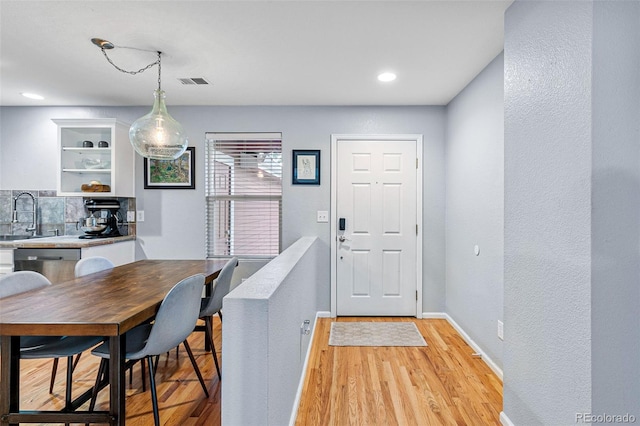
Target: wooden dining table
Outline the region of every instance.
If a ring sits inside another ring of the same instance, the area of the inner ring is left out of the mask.
[[[68,281],[53,284],[44,288],[15,295],[0,300],[1,371],[0,376],[0,425],[16,425],[20,423],[107,423],[113,425],[125,425],[125,358],[126,348],[124,335],[128,330],[153,318],[165,296],[174,285],[186,277],[202,273],[209,288],[226,262],[225,260],[141,260]],[[78,409],[90,397],[90,390],[75,399],[72,408],[61,411],[33,411],[20,409],[20,360],[19,337],[32,335],[73,336],[103,336],[108,339],[110,354],[109,362],[110,400],[109,411],[82,411]]]

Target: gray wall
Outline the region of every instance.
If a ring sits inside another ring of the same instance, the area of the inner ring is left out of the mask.
[[[505,245],[504,299],[505,339],[504,350],[504,411],[514,424],[575,424],[575,412],[591,411],[590,241],[591,97],[590,85],[591,47],[590,25],[592,18],[590,3],[554,2],[516,2],[507,10],[505,24]]]
[[[502,365],[502,342],[497,335],[497,321],[503,319],[503,266],[504,255],[503,238],[504,178],[503,174],[504,124],[503,109],[504,61],[501,53],[447,106],[446,147],[446,311],[501,369]],[[479,255],[475,256],[474,245],[479,247]]]
[[[318,236],[324,249],[320,251],[325,268],[320,268],[322,286],[317,287],[318,310],[330,311],[329,258],[329,223],[316,223],[316,210],[330,210],[330,137],[332,133],[383,134],[411,133],[424,135],[424,273],[423,277],[424,311],[442,312],[444,308],[444,142],[445,107],[182,107],[169,105],[169,112],[183,124],[190,139],[189,145],[196,147],[196,190],[144,190],[142,186],[142,159],[137,157],[137,209],[145,211],[145,222],[137,224],[138,244],[138,257],[159,258],[203,258],[204,252],[204,136],[206,132],[282,132],[284,161],[283,184],[283,248],[302,236]],[[85,118],[112,117],[130,123],[148,112],[150,106],[138,107],[0,107],[0,181],[3,189],[23,188],[54,189],[56,185],[56,128],[51,118]],[[292,149],[318,149],[322,150],[321,167],[322,184],[317,187],[291,186],[290,158]]]
[[[640,357],[638,304],[640,300],[639,283],[639,149],[638,26],[638,5],[634,2],[539,2],[517,1],[506,12],[505,33],[505,228],[504,310],[505,328],[504,363],[504,413],[515,424],[575,424],[579,413],[640,416],[638,361]]]
[[[594,5],[593,38],[593,69],[592,228],[592,273],[591,294],[592,319],[592,409],[594,413],[633,413],[640,422],[640,314],[638,308],[640,304],[640,220],[640,2],[613,3],[597,1]]]

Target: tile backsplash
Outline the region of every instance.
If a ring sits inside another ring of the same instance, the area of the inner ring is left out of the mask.
[[[57,229],[58,235],[82,235],[84,231],[80,230],[79,219],[91,215],[84,205],[84,200],[93,197],[58,197],[55,190],[39,190],[26,189],[22,190],[0,190],[0,235],[10,234],[19,235],[31,234],[33,232],[25,230],[33,224],[33,205],[30,195],[21,195],[16,202],[17,222],[13,222],[14,210],[14,198],[23,192],[28,192],[33,195],[36,201],[36,214],[37,220],[36,227],[37,235],[54,236]],[[127,211],[136,211],[135,198],[116,198],[120,203],[119,217],[120,216],[119,230],[122,235],[135,235],[135,223],[126,223]]]

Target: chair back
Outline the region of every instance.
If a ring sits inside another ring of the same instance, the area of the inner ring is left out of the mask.
[[[93,256],[91,257],[83,258],[76,263],[74,271],[76,278],[84,276],[90,274],[108,269],[115,268],[113,262],[106,258],[101,256]]]
[[[218,312],[222,309],[222,303],[223,299],[229,292],[234,269],[238,264],[238,258],[233,256],[225,265],[220,272],[213,287],[212,293],[210,297],[206,298],[207,302],[200,312],[200,317],[211,316]]]
[[[0,277],[0,299],[6,297],[16,294],[45,287],[52,284],[44,275],[37,272],[31,271],[17,271],[1,276]]]
[[[204,275],[197,274],[180,281],[168,292],[160,306],[145,346],[138,353],[126,354],[129,359],[138,359],[150,355],[158,355],[169,351],[183,342],[192,332],[196,325],[201,297],[205,281]]]
[[[42,288],[51,285],[51,282],[43,275],[37,272],[31,271],[16,271],[0,277],[0,299],[21,293]],[[20,348],[26,348],[39,346],[60,340],[58,336],[22,336],[20,339]]]

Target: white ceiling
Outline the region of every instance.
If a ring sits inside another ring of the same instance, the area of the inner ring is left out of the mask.
[[[135,76],[119,72],[106,61],[100,50],[89,41],[94,37],[104,38],[119,46],[162,51],[162,87],[167,92],[167,105],[445,105],[503,49],[503,13],[513,0],[493,1],[400,1],[217,1],[211,0],[189,1],[50,1],[0,0],[0,105],[60,105],[101,106],[150,105],[157,82],[157,67]],[[155,53],[116,47],[107,53],[122,68],[137,70],[157,59]],[[177,80],[184,77],[203,77],[212,84],[206,86],[183,85]],[[383,84],[375,79],[379,72],[393,70],[399,76],[395,82]],[[45,96],[44,102],[21,97],[20,92],[35,92]]]

